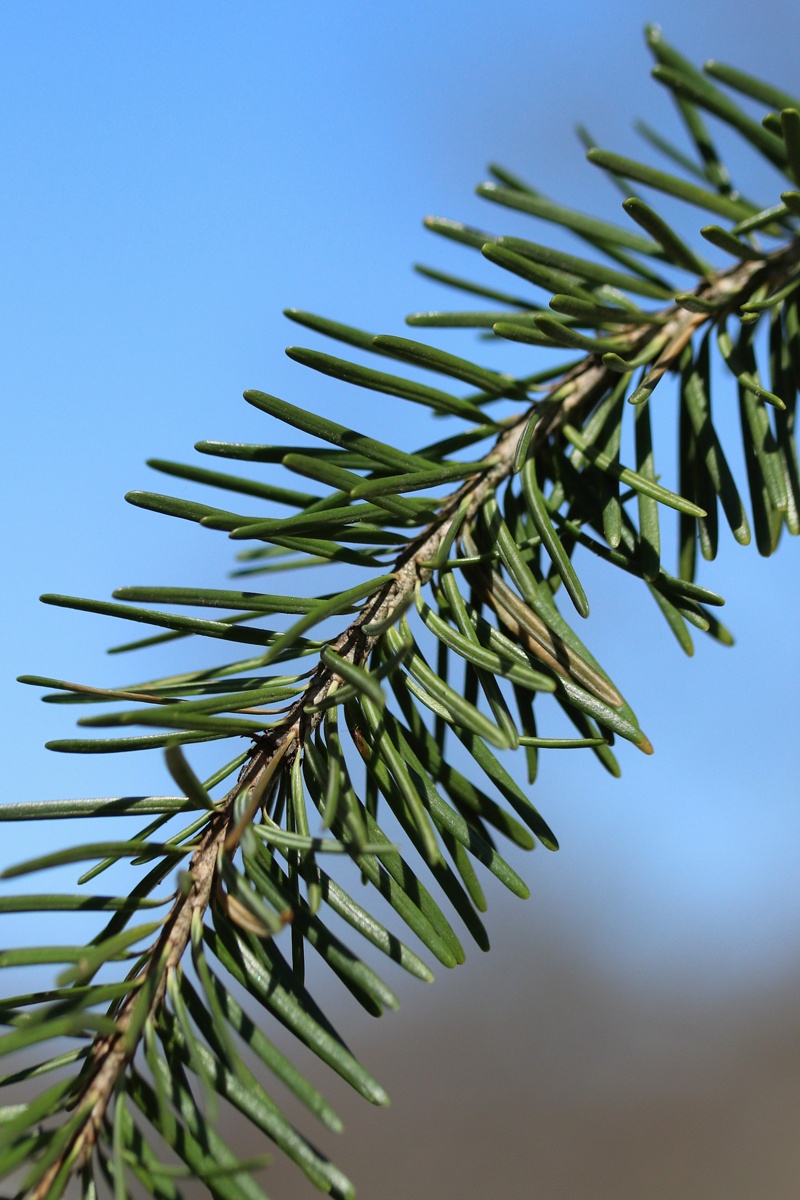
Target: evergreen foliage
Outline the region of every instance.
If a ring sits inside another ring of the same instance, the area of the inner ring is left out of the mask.
[[[716,616],[722,597],[695,582],[695,557],[715,558],[721,515],[736,541],[771,555],[783,531],[800,532],[800,483],[794,429],[800,358],[800,100],[715,61],[698,71],[650,28],[655,77],[671,94],[686,127],[688,147],[675,147],[644,125],[639,130],[666,170],[589,145],[588,157],[624,193],[625,222],[600,220],[551,200],[499,166],[477,191],[495,204],[565,228],[585,245],[579,254],[433,217],[427,227],[501,268],[496,289],[423,267],[422,272],[486,308],[415,313],[410,327],[467,329],[537,348],[531,373],[518,378],[413,339],[375,335],[302,311],[286,313],[295,324],[341,343],[343,356],[292,346],[288,355],[313,371],[432,410],[449,427],[411,453],[259,390],[244,395],[264,415],[266,440],[279,422],[308,436],[298,444],[200,442],[201,455],[251,465],[253,478],[155,459],[155,471],[210,488],[207,503],[136,491],[126,498],[142,509],[198,523],[245,543],[231,588],[123,587],[110,602],[48,594],[44,602],[140,623],[149,629],[114,649],[120,654],[182,638],[188,647],[184,672],[109,689],[26,675],[21,681],[50,689],[44,700],[103,709],[78,721],[85,733],[49,747],[74,754],[164,749],[176,795],[7,804],[2,820],[88,819],[97,840],[30,860],[5,872],[6,878],[82,863],[77,893],[3,896],[5,913],[98,911],[105,923],[89,944],[4,950],[2,966],[61,966],[51,989],[3,999],[0,1051],[16,1056],[2,1083],[23,1089],[0,1113],[0,1169],[16,1195],[57,1200],[75,1176],[83,1196],[140,1194],[175,1200],[184,1173],[222,1200],[259,1200],[261,1159],[240,1163],[214,1130],[215,1099],[221,1096],[333,1197],[352,1197],[353,1185],[284,1115],[271,1094],[268,1072],[330,1130],[341,1128],[336,1112],[269,1038],[270,1017],[281,1023],[371,1103],[386,1104],[386,1092],[342,1041],[304,984],[305,955],[315,950],[369,1014],[397,1006],[392,990],[358,952],[360,938],[420,980],[431,980],[430,960],[450,968],[464,961],[463,934],[485,949],[483,868],[522,898],[529,889],[502,854],[502,842],[557,849],[556,836],[502,759],[521,747],[533,785],[540,749],[588,750],[617,776],[616,739],[652,751],[633,710],[578,633],[590,605],[571,558],[579,546],[642,581],[685,653],[692,654],[692,628],[729,645],[732,637]],[[756,203],[736,188],[713,142],[708,116],[732,128],[784,177],[783,191]],[[723,364],[737,393],[749,496],[749,513],[712,417],[711,357]],[[650,418],[656,390],[666,375],[677,381],[680,462],[677,491],[665,485]],[[351,575],[345,588],[302,596],[252,590],[258,575],[344,563]],[[142,868],[129,896],[104,895],[84,887],[122,859]],[[674,198],[702,212],[701,242],[691,246],[662,215]],[[188,763],[192,743],[222,741],[219,769],[202,781]],[[676,574],[661,563],[661,525],[674,512],[680,530]],[[213,669],[191,664],[192,638],[218,639],[221,661]],[[409,944],[371,912],[372,888],[394,912]],[[353,860],[348,889],[325,867],[331,854]],[[571,719],[574,737],[549,736],[550,716],[559,708]],[[633,426],[634,461],[620,460],[622,422]],[[119,816],[140,818],[136,837],[114,837]],[[450,762],[458,742],[473,765],[468,776]],[[351,348],[377,355],[373,366],[349,360]],[[423,368],[430,382],[407,378],[402,368]]]

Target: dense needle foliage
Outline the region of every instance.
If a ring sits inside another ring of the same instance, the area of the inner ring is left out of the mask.
[[[44,602],[141,623],[153,631],[113,649],[121,653],[183,639],[186,670],[110,689],[26,675],[22,681],[50,689],[44,700],[77,705],[84,734],[50,748],[79,754],[161,748],[176,787],[176,795],[8,804],[3,820],[89,819],[93,841],[14,866],[6,878],[81,862],[76,893],[2,896],[6,914],[98,912],[105,923],[90,943],[0,951],[1,965],[61,968],[48,989],[5,998],[0,1005],[10,1101],[0,1112],[0,1168],[15,1195],[56,1200],[74,1179],[82,1195],[179,1197],[183,1175],[224,1200],[258,1200],[263,1158],[240,1163],[213,1127],[220,1096],[292,1159],[322,1191],[349,1198],[353,1185],[284,1115],[271,1092],[286,1088],[332,1131],[341,1125],[329,1103],[269,1039],[276,1019],[373,1104],[385,1104],[386,1093],[339,1037],[305,985],[305,956],[315,951],[370,1014],[397,1006],[392,990],[359,954],[360,939],[421,980],[465,960],[464,936],[486,949],[481,874],[487,870],[521,898],[528,887],[502,855],[503,842],[556,849],[556,837],[510,769],[511,751],[522,749],[531,786],[542,749],[580,749],[616,775],[615,739],[652,750],[632,709],[582,639],[590,603],[571,559],[578,546],[639,579],[687,654],[696,629],[729,645],[716,594],[695,582],[695,557],[715,558],[720,524],[765,556],[800,525],[794,420],[800,363],[800,100],[713,61],[697,71],[650,28],[655,76],[677,104],[688,138],[681,148],[639,125],[657,168],[588,144],[588,157],[625,195],[618,224],[558,204],[498,166],[478,193],[500,207],[533,217],[530,239],[490,234],[445,218],[426,225],[498,267],[496,287],[419,268],[480,307],[413,314],[409,326],[480,330],[480,336],[532,346],[530,374],[513,376],[411,338],[380,336],[292,309],[290,320],[343,345],[342,356],[294,346],[289,356],[314,371],[430,410],[446,424],[413,453],[257,390],[244,398],[264,414],[264,444],[198,443],[202,456],[249,465],[248,477],[211,466],[152,460],[156,472],[207,486],[204,502],[139,491],[126,498],[140,508],[202,524],[244,544],[229,588],[123,587],[110,602],[47,594]],[[714,146],[708,116],[731,127],[785,179],[763,203],[738,190]],[[712,413],[711,358],[723,363],[738,405],[750,504],[732,475]],[[679,470],[674,490],[653,438],[650,408],[678,394]],[[256,591],[262,577],[303,567],[315,582],[332,563],[350,572],[341,591],[314,582],[306,596]],[[128,896],[101,895],[102,874],[122,859],[142,868]],[[690,243],[661,215],[679,200],[702,214],[701,240]],[[219,769],[202,781],[190,766],[191,746],[221,742]],[[680,530],[675,574],[661,563],[661,525],[674,515]],[[574,234],[574,253],[535,240],[550,222]],[[218,666],[192,664],[196,637],[220,642]],[[622,424],[633,426],[634,461],[620,461]],[[559,708],[574,726],[573,737],[549,736]],[[135,837],[116,835],[117,817],[142,821]],[[287,425],[304,436],[282,445],[269,440]],[[329,856],[352,859],[348,878]]]

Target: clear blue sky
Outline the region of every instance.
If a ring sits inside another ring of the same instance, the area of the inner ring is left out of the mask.
[[[149,665],[105,659],[103,649],[121,638],[119,624],[37,605],[39,592],[60,591],[102,598],[125,583],[221,583],[230,555],[225,538],[137,511],[122,502],[126,489],[164,486],[143,464],[148,455],[186,459],[197,439],[267,440],[275,434],[240,398],[245,387],[258,387],[402,438],[421,417],[312,376],[283,357],[284,345],[306,339],[279,314],[292,304],[379,331],[402,333],[404,313],[438,304],[446,296],[408,269],[413,260],[469,271],[469,258],[422,231],[420,217],[434,211],[498,228],[504,217],[471,195],[490,158],[504,162],[549,192],[613,214],[619,199],[583,162],[572,126],[584,119],[604,146],[635,153],[633,116],[676,129],[666,98],[649,77],[641,25],[655,19],[690,57],[727,60],[796,90],[800,10],[774,1],[753,17],[751,5],[643,4],[637,0],[552,6],[497,0],[490,6],[412,0],[399,7],[353,3],[65,4],[38,0],[4,7],[0,45],[0,216],[5,304],[3,321],[4,503],[8,612],[2,628],[6,799],[141,792],[165,787],[157,757],[68,758],[43,751],[47,738],[69,735],[72,718],[12,681],[22,671],[111,684],[152,673]],[[614,783],[578,755],[548,761],[536,793],[565,848],[525,864],[536,897],[515,919],[553,921],[615,969],[695,987],[699,973],[724,984],[794,959],[800,925],[800,824],[796,722],[798,549],[789,543],[771,563],[727,545],[701,579],[731,597],[725,618],[740,638],[733,652],[702,642],[692,663],[683,658],[654,610],[635,628],[646,600],[586,565],[594,611],[587,638],[629,695],[657,749],[655,758],[623,754],[623,780]],[[4,828],[7,861],[30,852],[30,831]],[[443,343],[468,353],[470,334]]]

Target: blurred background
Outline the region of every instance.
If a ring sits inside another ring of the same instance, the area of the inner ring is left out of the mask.
[[[106,685],[156,674],[159,666],[105,658],[132,626],[36,604],[45,590],[102,598],[124,583],[220,585],[232,557],[225,537],[130,508],[121,495],[139,487],[206,499],[190,485],[157,477],[143,465],[149,455],[186,461],[196,440],[279,441],[280,430],[240,399],[243,388],[258,387],[408,445],[430,440],[425,414],[306,372],[281,353],[286,343],[317,344],[280,314],[292,305],[379,332],[403,333],[405,313],[462,302],[409,269],[413,261],[491,280],[489,265],[421,229],[428,212],[542,240],[551,234],[473,197],[489,160],[503,163],[555,198],[622,221],[618,195],[585,159],[573,127],[583,121],[603,147],[653,159],[630,128],[636,116],[679,138],[669,98],[650,80],[642,26],[652,20],[694,62],[716,57],[796,92],[800,9],[774,0],[754,17],[752,5],[617,2],[558,6],[495,0],[491,7],[430,0],[380,7],[360,3],[104,5],[37,1],[0,10],[0,220],[3,267],[4,516],[8,609],[2,632],[6,800],[173,791],[158,755],[65,757],[42,750],[45,740],[71,735],[74,710],[47,706],[13,678],[24,671]],[[780,1198],[797,1195],[800,1022],[797,1014],[800,834],[797,775],[798,546],[786,543],[769,562],[723,538],[719,561],[701,567],[700,581],[729,597],[724,617],[738,638],[732,651],[698,637],[695,659],[684,659],[654,605],[592,562],[580,563],[593,608],[585,639],[632,702],[657,751],[651,760],[623,746],[623,779],[612,781],[588,754],[545,754],[534,799],[561,839],[561,852],[518,862],[534,893],[525,905],[489,889],[491,956],[473,950],[464,966],[429,989],[395,978],[403,1010],[373,1028],[320,977],[322,995],[343,1031],[393,1095],[394,1110],[375,1113],[324,1081],[347,1117],[348,1135],[334,1151],[365,1197],[501,1195],[559,1200],[625,1200],[636,1197]],[[45,825],[3,828],[3,863],[80,838],[86,831]],[[438,343],[492,365],[529,363],[514,346],[496,351],[453,331]],[[734,173],[767,204],[777,199],[778,181],[734,147]],[[273,1196],[310,1196],[304,1180],[279,1163],[266,1184]],[[726,449],[737,441],[734,393],[718,391],[716,410],[732,409]],[[27,938],[20,922],[1,935],[7,944]]]

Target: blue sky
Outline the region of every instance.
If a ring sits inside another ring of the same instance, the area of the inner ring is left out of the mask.
[[[633,116],[677,130],[667,99],[649,77],[641,26],[654,19],[691,58],[720,57],[795,90],[800,10],[773,2],[753,22],[749,6],[618,3],[542,6],[498,0],[489,8],[432,0],[395,7],[352,3],[59,4],[45,1],[4,8],[0,44],[0,222],[5,286],[3,376],[6,449],[3,479],[9,609],[2,633],[7,800],[160,790],[165,776],[155,756],[69,758],[44,752],[43,741],[70,733],[71,717],[12,681],[22,671],[107,684],[155,672],[155,667],[109,660],[103,650],[121,637],[111,622],[37,605],[40,592],[57,591],[103,598],[125,583],[203,583],[220,586],[231,557],[225,538],[137,511],[121,500],[128,488],[164,486],[143,464],[147,456],[186,459],[197,439],[269,440],[265,419],[240,400],[243,388],[258,387],[391,436],[423,440],[425,417],[309,375],[282,355],[285,344],[308,341],[279,314],[292,304],[378,331],[402,333],[405,313],[446,301],[444,293],[409,270],[413,260],[469,273],[468,255],[425,234],[419,218],[432,211],[497,228],[506,218],[471,194],[491,158],[506,163],[550,193],[613,216],[619,197],[586,165],[572,129],[582,119],[605,146],[634,154]],[[796,709],[798,546],[787,543],[770,563],[727,544],[701,580],[731,598],[725,617],[740,639],[733,652],[699,642],[695,660],[686,661],[639,595],[586,564],[594,612],[587,638],[629,695],[658,750],[654,759],[625,753],[622,781],[611,781],[578,755],[547,761],[537,799],[565,848],[524,865],[536,894],[523,919],[563,922],[564,937],[630,977],[688,987],[745,980],[752,971],[783,970],[795,960],[800,921]],[[31,832],[4,827],[8,861],[30,852]],[[441,342],[468,354],[470,334]],[[36,842],[65,834],[36,827]]]

